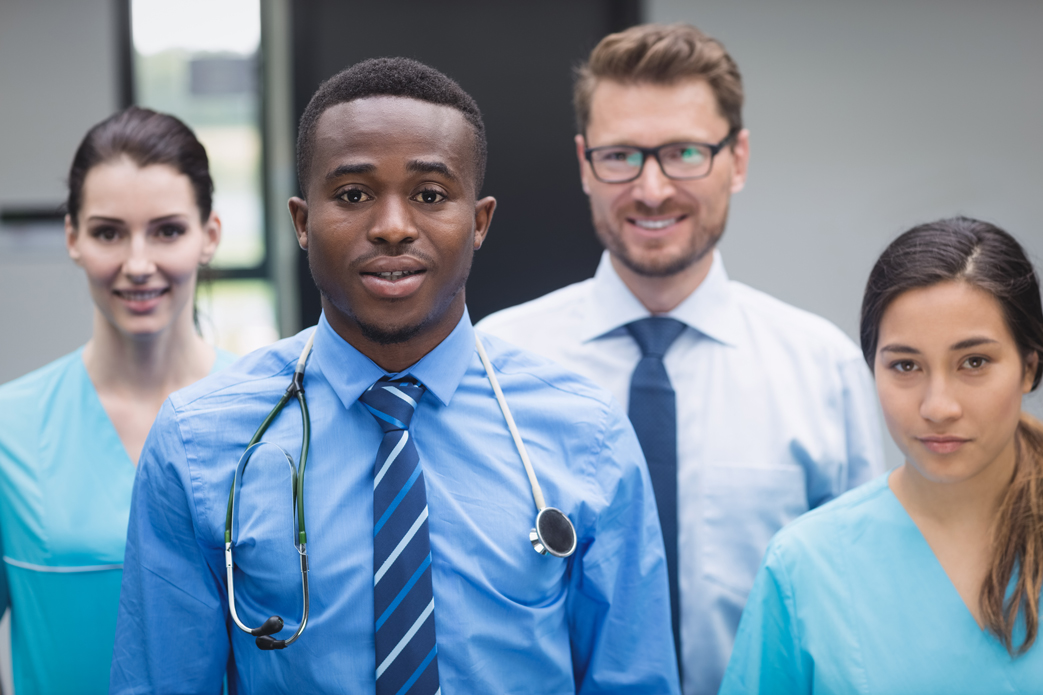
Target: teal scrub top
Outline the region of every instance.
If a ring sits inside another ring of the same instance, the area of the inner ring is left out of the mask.
[[[797,519],[774,536],[743,613],[720,695],[830,693],[946,695],[1043,692],[1043,636],[1024,655],[1013,659],[994,636],[979,627],[914,522],[891,491],[885,475]],[[1015,632],[1015,646],[1024,638],[1022,633]]]
[[[101,402],[83,364],[82,348],[48,365],[0,387],[0,538],[4,547],[0,587],[0,612],[10,604],[14,684],[17,695],[73,693],[107,693],[122,575],[122,566],[135,468]],[[221,370],[237,357],[219,349],[212,372]]]

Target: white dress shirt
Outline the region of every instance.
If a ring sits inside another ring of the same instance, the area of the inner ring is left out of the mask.
[[[667,315],[687,325],[664,357],[665,367],[677,395],[678,469],[678,555],[684,692],[688,695],[716,693],[729,658],[741,612],[770,538],[787,522],[879,474],[884,468],[873,381],[860,351],[842,331],[822,318],[789,305],[727,277],[719,252],[715,252],[710,272],[698,289]],[[627,408],[631,374],[642,354],[624,325],[651,315],[617,275],[606,251],[594,277],[489,316],[478,324],[478,328],[548,357],[604,386]]]

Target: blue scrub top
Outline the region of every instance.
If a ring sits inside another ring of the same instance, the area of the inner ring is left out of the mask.
[[[993,635],[979,627],[914,522],[891,491],[885,475],[794,521],[774,537],[745,608],[720,695],[759,694],[848,693],[891,695],[902,693],[958,695],[962,694],[1043,693],[1043,639],[1039,638],[1026,654],[1014,659]],[[1015,644],[1020,644],[1023,634],[1015,634]]]
[[[81,348],[40,369],[0,387],[0,537],[4,546],[0,608],[12,606],[12,651],[15,691],[20,695],[35,693],[107,693],[121,582],[125,542],[135,468],[100,401],[84,365]],[[220,370],[237,358],[229,352],[219,351],[212,372]]]

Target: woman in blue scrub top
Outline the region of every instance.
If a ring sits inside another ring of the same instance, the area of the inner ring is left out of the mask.
[[[220,240],[221,222],[211,209],[212,187],[205,150],[188,127],[174,117],[132,107],[96,125],[79,145],[70,172],[65,227],[69,255],[85,272],[95,308],[92,335],[84,347],[0,388],[0,535],[3,545],[3,580],[0,601],[12,608],[12,652],[16,693],[107,693],[133,479],[136,463],[152,423],[167,395],[228,364],[234,358],[207,345],[196,330],[193,313],[198,267],[211,259]]]
[[[874,374],[888,430],[905,456],[905,464],[791,523],[773,538],[745,609],[721,693],[852,693],[983,694],[1043,692],[1043,647],[1038,636],[1043,565],[1043,426],[1021,411],[1022,395],[1038,387],[1043,369],[1043,316],[1038,279],[1018,242],[996,227],[965,217],[922,225],[903,234],[886,249],[870,275],[862,308],[861,335],[863,352]]]

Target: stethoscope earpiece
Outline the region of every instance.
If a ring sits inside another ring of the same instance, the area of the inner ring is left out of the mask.
[[[535,523],[535,527],[530,531],[529,538],[534,550],[542,555],[550,554],[556,557],[562,558],[570,556],[576,549],[577,539],[574,527],[566,515],[558,509],[553,507],[545,507],[539,511]]]

